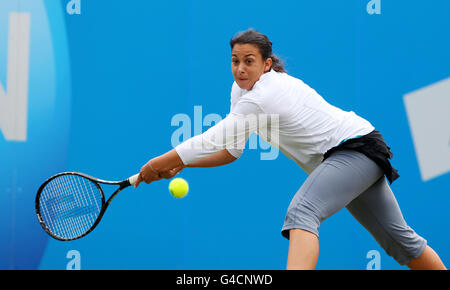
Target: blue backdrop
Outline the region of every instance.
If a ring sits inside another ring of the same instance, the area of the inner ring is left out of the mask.
[[[450,260],[450,235],[446,230],[450,225],[450,134],[447,112],[450,107],[450,34],[449,1],[443,0],[429,2],[416,0],[286,1],[209,1],[197,0],[181,1],[5,0],[0,2],[0,94],[0,113],[10,109],[4,100],[16,96],[7,86],[11,73],[7,63],[15,57],[9,48],[17,24],[29,32],[29,50],[27,103],[14,105],[27,107],[26,140],[13,140],[5,134],[8,122],[0,117],[0,216],[0,269],[283,269],[286,263],[288,243],[280,234],[286,210],[292,198],[307,176],[296,164],[281,154],[275,160],[261,160],[261,154],[270,150],[261,145],[258,149],[247,149],[239,160],[227,166],[205,169],[185,169],[180,176],[189,181],[190,191],[186,198],[177,200],[169,195],[167,179],[124,191],[114,200],[99,226],[85,238],[71,242],[59,242],[48,237],[41,229],[34,212],[34,198],[38,187],[48,176],[61,171],[80,171],[103,179],[118,180],[138,172],[141,166],[151,158],[173,148],[177,129],[184,127],[191,136],[209,128],[206,117],[210,114],[222,119],[229,111],[232,76],[230,69],[230,38],[240,31],[253,28],[269,36],[273,43],[275,52],[285,61],[288,72],[316,89],[328,102],[345,110],[352,110],[372,123],[383,135],[394,153],[393,163],[402,176],[392,186],[407,222],[438,252],[445,263]],[[344,209],[324,222],[320,228],[320,254],[317,269],[365,269],[373,264],[374,250],[380,254],[376,269],[402,269]],[[426,125],[426,132],[436,132],[436,140],[444,140],[438,149],[428,148],[441,156],[435,161],[441,172],[430,175],[420,161],[429,158],[418,146],[427,140],[420,129]],[[15,12],[30,18],[29,26],[11,21]],[[433,109],[421,112],[421,102]],[[417,105],[409,110],[408,101]]]

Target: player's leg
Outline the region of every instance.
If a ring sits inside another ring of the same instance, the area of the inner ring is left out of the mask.
[[[427,246],[427,241],[410,228],[404,219],[396,199],[389,185],[384,177],[382,177],[368,189],[349,204],[347,208],[352,215],[367,229],[381,246],[385,249],[386,253],[394,258],[400,265],[407,265],[412,269],[446,269],[439,257],[431,248]]]
[[[344,207],[378,180],[383,174],[382,170],[371,160],[361,153],[354,151],[339,151],[334,153],[313,171],[291,201],[286,216],[282,231],[282,235],[290,240],[287,269],[309,269],[314,268],[317,262],[319,247],[318,236],[318,229],[322,221],[329,217]]]
[[[317,235],[305,230],[299,229],[290,229],[289,232],[289,249],[286,270],[311,270],[315,269],[318,258],[319,252],[319,241]]]
[[[407,264],[408,267],[412,270],[446,270],[445,266],[438,255],[437,254],[432,248],[427,245],[425,249],[422,253],[418,258],[412,259]]]

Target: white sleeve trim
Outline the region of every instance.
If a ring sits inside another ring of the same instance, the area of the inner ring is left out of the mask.
[[[227,148],[226,150],[234,157],[237,159],[242,155],[243,151],[243,149],[235,149]]]

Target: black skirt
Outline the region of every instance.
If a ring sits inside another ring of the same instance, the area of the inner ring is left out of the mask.
[[[324,161],[333,153],[340,150],[354,150],[362,153],[372,160],[383,170],[384,174],[391,184],[399,177],[398,171],[391,166],[389,159],[392,159],[393,155],[394,154],[390,151],[390,147],[387,146],[381,134],[376,129],[370,133],[366,135],[360,137],[349,139],[343,142],[337,146],[330,149],[324,155]]]

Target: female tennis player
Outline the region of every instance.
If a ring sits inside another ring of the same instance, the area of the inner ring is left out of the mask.
[[[379,132],[367,121],[351,111],[347,112],[329,104],[314,90],[300,80],[287,74],[281,62],[272,52],[272,44],[266,36],[254,30],[248,30],[235,36],[230,42],[232,52],[231,65],[234,81],[231,92],[231,109],[227,117],[202,134],[193,137],[166,153],[152,159],[141,168],[136,187],[143,181],[148,183],[164,178],[169,179],[186,167],[213,167],[230,163],[239,158],[251,133],[255,132],[294,161],[309,175],[290,203],[281,232],[289,241],[287,269],[315,269],[319,252],[319,227],[321,222],[345,207],[371,234],[386,252],[402,265],[406,265],[411,269],[445,269],[444,264],[432,248],[427,245],[427,241],[410,228],[405,221],[387,180],[391,183],[399,177],[396,169],[391,166],[392,153]]]

